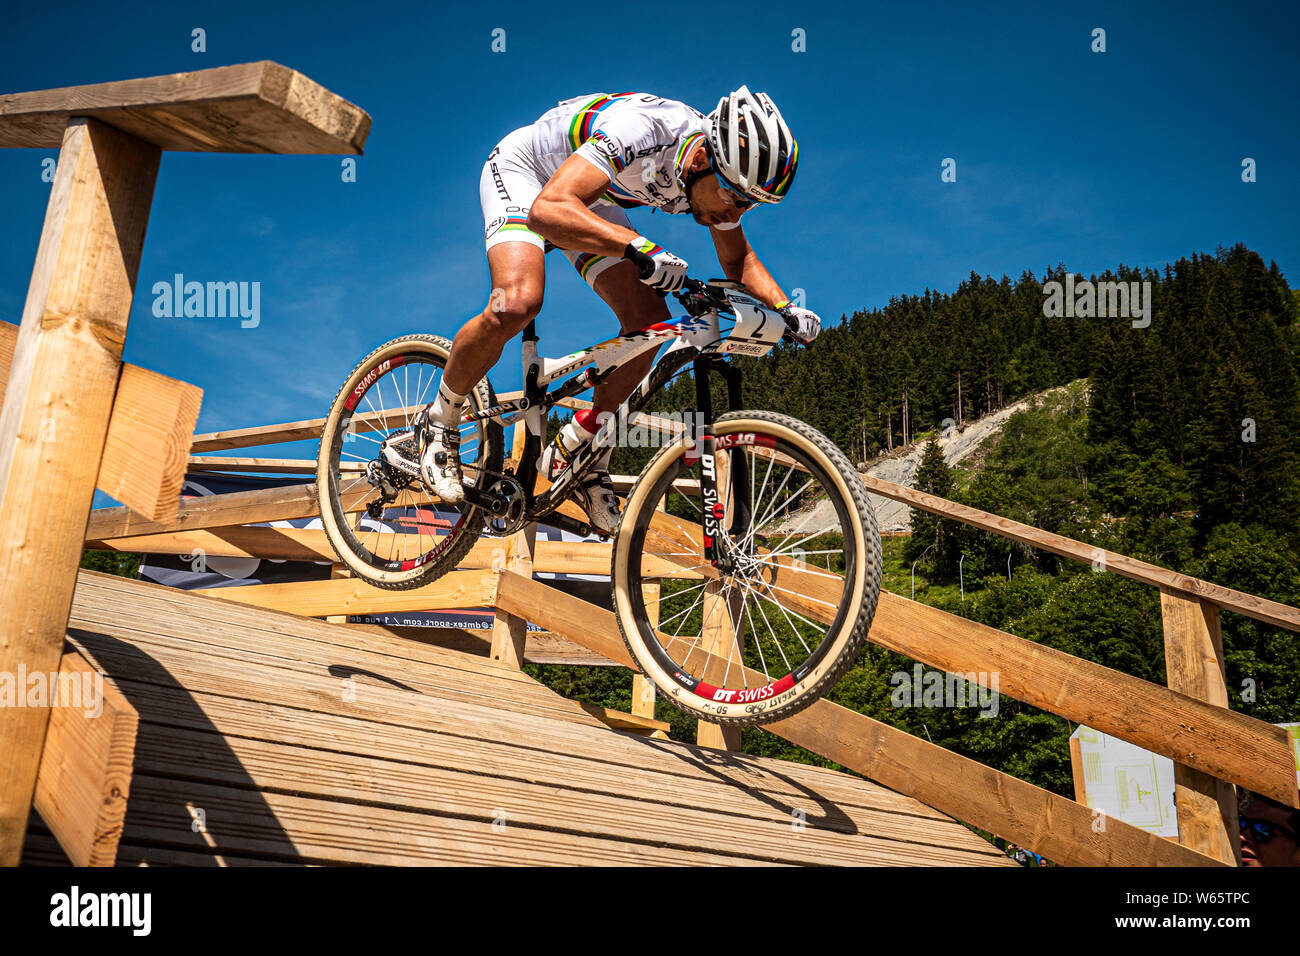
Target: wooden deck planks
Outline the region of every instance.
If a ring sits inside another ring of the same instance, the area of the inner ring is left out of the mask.
[[[730,754],[613,731],[522,673],[489,660],[367,630],[329,624],[83,571],[74,598],[70,639],[113,677],[140,713],[135,776],[119,853],[119,863],[240,865],[249,863],[653,865],[698,864],[1007,865],[1011,862],[956,821],[878,785],[826,769]],[[345,699],[340,673],[355,673],[355,699]],[[36,839],[32,862],[48,862],[49,851]]]

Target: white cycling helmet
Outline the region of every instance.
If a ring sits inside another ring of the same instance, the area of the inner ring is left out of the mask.
[[[788,192],[797,168],[798,148],[789,128],[771,99],[764,93],[751,93],[745,85],[722,99],[708,118],[707,133],[716,171],[738,192],[755,202],[779,203]]]

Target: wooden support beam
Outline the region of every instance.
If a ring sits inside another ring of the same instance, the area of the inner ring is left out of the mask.
[[[1208,772],[1240,782],[1293,806],[1300,805],[1286,731],[1246,715],[1215,706],[1121,672],[882,591],[880,603],[869,636],[873,642],[950,673],[997,673],[999,692]]]
[[[60,146],[62,130],[76,117],[93,117],[99,122],[130,134],[133,138],[168,150],[241,153],[330,154],[361,153],[370,128],[370,117],[359,108],[299,73],[269,60],[168,75],[5,95],[0,98],[0,147],[54,148]]]
[[[489,571],[452,571],[427,586],[405,591],[382,590],[362,580],[351,578],[199,589],[194,593],[308,617],[390,613],[394,612],[491,606],[495,594],[497,572]]]
[[[11,366],[19,332],[19,326],[6,321],[0,321],[0,407],[3,407],[4,398]]]
[[[176,514],[186,471],[188,444],[199,414],[202,390],[194,386],[127,363],[121,371],[96,484],[98,488],[131,509],[155,521],[164,521]]]
[[[884,591],[868,638],[879,645],[951,673],[998,674],[999,692],[1164,755],[1212,775],[1239,783],[1291,806],[1300,806],[1289,738],[1281,728],[1050,648]],[[829,623],[839,598],[839,587],[801,562],[783,557],[776,559],[775,586],[782,588],[781,598],[812,618]],[[699,553],[699,526],[668,516],[655,516],[651,525],[664,536],[682,543],[684,552]]]
[[[490,656],[490,632],[473,628],[454,628],[350,623],[346,626],[350,629],[393,636],[486,658]],[[529,631],[526,638],[525,659],[526,663],[608,667],[621,666],[586,648],[546,631]]]
[[[317,561],[337,561],[337,556],[328,542],[324,531],[249,525],[236,525],[202,530],[166,532],[86,541],[84,546],[93,550],[109,550],[147,554],[192,554],[198,550],[210,557],[253,557],[278,560]]]
[[[640,673],[634,673],[632,685],[632,714],[639,716],[653,718],[655,711],[656,689],[654,683]],[[657,581],[642,584],[645,597],[646,617],[653,628],[657,629],[660,617],[661,603],[661,586]],[[661,498],[655,509],[660,512],[665,512],[665,499]]]
[[[229,429],[194,435],[189,449],[192,455],[202,455],[210,452],[319,439],[322,432],[325,418],[236,429]],[[419,405],[395,409],[361,413],[353,417],[350,430],[353,434],[381,429],[391,429],[403,426],[419,409]],[[312,473],[316,466],[312,463]]]
[[[1071,761],[1072,779],[1076,802],[1087,806],[1086,787],[1086,778],[1084,770],[1081,746],[1077,737],[1072,736],[1069,740],[1069,750]]]
[[[279,560],[338,561],[324,531],[253,525],[235,525],[192,531],[178,531],[87,540],[84,545],[91,550],[110,550],[148,554],[192,554],[196,549],[217,557],[253,557]],[[535,573],[608,574],[610,565],[609,544],[597,542],[535,541],[533,557]],[[477,542],[459,565],[460,569],[486,569],[503,565],[510,539],[483,538]],[[698,579],[699,573],[662,559],[645,559],[643,566],[647,572],[667,577]],[[375,549],[387,554],[381,538]]]
[[[524,662],[528,620],[496,608],[494,612],[490,655],[492,659],[504,662],[515,668],[520,668]],[[533,549],[535,545],[537,526],[534,522],[510,537],[504,561],[494,562],[494,567],[500,570],[507,570],[531,578],[533,571]]]
[[[1162,589],[1161,600],[1167,680],[1170,689],[1226,710],[1228,702],[1224,673],[1220,610],[1209,602],[1187,598],[1179,592]],[[1179,843],[1231,865],[1241,865],[1241,854],[1235,788],[1225,781],[1182,763],[1175,762],[1174,773]]]
[[[527,626],[527,619],[496,608],[494,612],[491,649],[491,657],[518,669],[524,663]],[[505,553],[500,560],[494,560],[494,570],[507,570],[531,579],[533,572],[533,552],[536,541],[537,523],[531,523],[510,537]],[[517,463],[522,459],[527,437],[527,424],[522,420],[514,426],[511,459]]]
[[[1294,631],[1300,631],[1300,609],[1218,585],[999,516],[863,474],[861,479],[869,492],[1065,557],[1081,562],[1099,565],[1106,570],[1162,589],[1177,592],[1188,598],[1208,600],[1223,609],[1229,610]]]
[[[57,693],[61,695],[51,713],[34,794],[34,807],[71,862],[77,866],[113,866],[129,797],[138,720],[137,711],[112,683],[104,679],[76,650],[68,646],[59,663]],[[51,698],[57,692],[50,686]]]
[[[763,728],[954,817],[1026,847],[1061,865],[1096,866],[1213,866],[1219,861],[1111,818],[1101,832],[1094,832],[1092,810],[823,699],[798,714]],[[517,613],[528,613],[534,622],[627,666],[634,666],[611,612],[559,592],[547,585],[505,572],[501,577],[496,603]],[[722,668],[726,662],[714,659],[709,667]],[[763,676],[751,671],[756,682]]]
[[[318,462],[308,459],[287,459],[244,457],[193,456],[188,457],[187,470],[196,473],[210,473],[214,472],[301,475],[315,475]],[[338,473],[358,473],[365,470],[365,462],[342,462]]]
[[[667,722],[661,721],[592,704],[579,702],[580,708],[613,729],[637,734],[665,738],[671,727]]]
[[[139,535],[147,535],[216,528],[253,523],[312,517],[320,515],[314,481],[287,486],[218,495],[196,497],[182,502],[175,517],[164,521],[154,521],[140,516],[127,508],[106,508],[93,511],[85,530],[84,541],[93,542]],[[367,486],[364,491],[358,491],[348,504],[350,512],[360,510],[372,490]]]
[[[55,670],[60,658],[83,542],[119,376],[123,346],[160,157],[158,148],[90,119],[74,119],[66,127],[0,418],[0,537],[0,672]],[[20,856],[49,717],[49,708],[0,708],[0,749],[7,757],[0,765],[0,865],[16,865]]]

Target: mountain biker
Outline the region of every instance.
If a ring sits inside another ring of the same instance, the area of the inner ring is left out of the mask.
[[[446,503],[463,501],[458,427],[470,391],[498,360],[505,344],[534,318],[542,306],[545,278],[544,253],[558,247],[617,316],[624,334],[670,319],[663,294],[681,288],[688,263],[633,230],[624,209],[648,205],[672,214],[688,213],[709,228],[722,269],[729,279],[742,281],[754,296],[797,321],[796,337],[810,343],[821,329],[815,313],[792,305],[747,242],[739,219],[756,203],[778,204],[787,194],[797,169],[798,148],[771,98],[743,87],[723,98],[707,117],[683,103],[641,93],[595,94],[564,101],[530,125],[511,132],[489,154],[479,181],[492,290],[488,305],[456,333],[437,397],[415,417],[424,484]],[[597,416],[620,405],[647,373],[655,356],[653,350],[625,364],[595,389],[593,408],[576,413],[538,461],[541,475],[554,481],[598,430]],[[607,535],[616,531],[620,509],[608,476],[608,450],[580,484],[593,526]],[[649,274],[639,279],[639,263]]]

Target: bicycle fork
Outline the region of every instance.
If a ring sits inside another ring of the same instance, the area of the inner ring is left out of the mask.
[[[719,488],[716,453],[720,446],[730,446],[729,435],[719,439],[715,432],[709,372],[716,369],[727,384],[729,408],[736,411],[741,405],[740,372],[713,356],[703,356],[694,360],[697,414],[692,418],[696,425],[693,438],[700,465],[700,480],[704,558],[712,565],[724,571],[731,568],[738,543],[747,542],[746,554],[752,552],[753,545],[747,541],[752,512],[747,458],[742,454],[729,454],[727,489],[729,493],[731,519],[724,537],[720,535],[722,522],[727,510]]]

